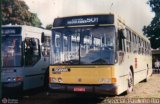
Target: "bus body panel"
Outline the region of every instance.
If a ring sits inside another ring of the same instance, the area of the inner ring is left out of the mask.
[[[44,85],[44,80],[45,74],[48,69],[49,63],[49,57],[44,57],[43,58],[41,53],[41,58],[35,65],[26,67],[24,69],[24,75],[25,79],[24,77],[23,89],[25,90],[39,87]],[[23,31],[22,32],[22,37],[25,41],[25,38],[29,37],[30,38],[36,38],[40,40],[41,41],[41,33],[44,32],[46,33],[44,34],[49,34],[48,30],[45,30],[47,31],[37,28],[33,28],[33,29],[30,27],[24,27]],[[42,45],[42,44],[40,41],[40,45]]]
[[[12,82],[16,82],[16,77],[21,77],[23,80],[23,71],[22,73],[23,67],[17,67],[19,68],[15,67],[13,68],[3,68],[2,72],[1,73],[1,77],[2,83],[6,83],[5,82],[7,83]],[[15,86],[16,86],[16,85],[15,84]]]
[[[116,95],[118,94],[117,89],[118,89],[118,85],[116,83],[117,80],[114,74],[115,69],[113,65],[106,65],[102,66],[92,65],[78,66],[80,65],[68,66],[57,66],[53,65],[55,66],[50,66],[49,74],[50,78],[49,88],[51,89],[50,91],[54,93],[54,89],[55,91],[70,92],[80,92],[100,94]]]
[[[133,66],[134,76],[134,84],[136,84],[145,79],[147,74],[147,64],[146,64],[147,62],[149,67],[150,66],[148,69],[149,71],[148,73],[149,77],[152,73],[151,64],[151,59],[148,55],[148,57],[144,56],[137,56],[126,53],[124,60],[126,60],[126,62],[123,62],[124,65],[118,65],[118,63],[114,66],[103,65],[101,66],[89,66],[89,64],[86,68],[86,66],[59,66],[61,65],[55,66],[50,66],[50,73],[49,73],[51,84],[52,82],[52,78],[55,78],[57,81],[54,83],[58,84],[56,83],[62,84],[60,83],[67,84],[85,84],[92,85],[103,84],[107,84],[105,81],[105,83],[101,82],[103,80],[112,78],[116,78],[117,95],[123,93],[127,88],[128,74],[128,70],[129,70],[131,66]],[[54,74],[53,69],[70,69],[70,71],[65,72],[55,73]],[[135,68],[135,58],[137,58],[137,60],[139,63],[137,64],[137,68]],[[58,79],[59,78],[63,80],[63,82],[58,82]],[[80,82],[78,81],[81,80]],[[127,65],[126,63],[127,61]],[[107,83],[109,84],[111,83]]]
[[[59,78],[61,78],[63,82],[63,84],[73,84],[71,83],[78,84],[100,84],[107,83],[107,81],[113,77],[115,76],[112,76],[112,71],[113,67],[111,66],[106,67],[105,65],[105,67],[101,66],[87,66],[89,67],[82,66],[84,67],[78,66],[60,66],[62,67],[56,66],[50,66],[50,78],[51,78],[55,77],[53,78],[57,79],[57,81],[59,84],[58,79]],[[59,70],[67,69],[70,71],[63,72],[59,72],[53,71],[54,68],[54,70],[58,69],[56,70],[60,69]]]
[[[124,59],[122,60],[126,60],[121,63],[122,64],[117,63],[115,66],[116,72],[115,70],[116,75],[118,78],[117,86],[118,84],[119,88],[118,86],[118,92],[119,94],[125,91],[126,91],[126,90],[128,86],[127,87],[128,75],[128,71],[129,71],[131,67],[133,67],[134,79],[134,85],[135,85],[146,78],[147,74],[147,70],[148,70],[148,76],[151,76],[152,72],[152,69],[151,64],[152,66],[151,57],[149,56],[142,56],[141,54],[141,56],[137,54],[137,55],[132,54],[128,53],[127,52],[124,56]],[[147,69],[147,64],[148,64],[148,68]]]

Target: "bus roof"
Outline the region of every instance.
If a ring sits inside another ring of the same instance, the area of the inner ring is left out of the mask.
[[[76,16],[60,17],[56,18],[53,23],[53,27],[73,26],[80,25],[89,25],[104,24],[114,24],[114,15],[112,14],[99,14],[95,15],[80,15]]]
[[[53,24],[53,28],[60,27],[74,26],[83,25],[81,26],[87,25],[92,26],[90,25],[94,26],[100,24],[98,25],[104,24],[117,25],[118,23],[122,23],[122,25],[126,28],[127,28],[137,35],[143,39],[148,42],[150,42],[147,37],[141,34],[140,34],[132,29],[130,26],[126,25],[124,20],[119,16],[115,14],[111,14],[112,13],[108,14],[99,14],[83,15],[78,15],[74,16],[62,17],[55,18]]]

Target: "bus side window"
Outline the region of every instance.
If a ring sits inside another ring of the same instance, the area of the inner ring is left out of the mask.
[[[49,57],[50,55],[50,49],[51,37],[49,36],[44,36],[44,39],[42,45],[42,55],[45,57]]]
[[[138,53],[138,38],[135,34],[135,53]]]
[[[135,33],[131,33],[133,34],[133,46],[132,44],[133,49],[133,53],[137,53],[137,42]]]
[[[123,31],[125,30],[120,29],[122,30],[118,30],[118,34],[119,46],[119,50],[121,51],[125,51],[125,40],[124,42],[125,36]]]
[[[37,63],[40,58],[40,49],[39,40],[35,38],[26,38],[25,41],[25,51],[24,49],[25,55],[25,66],[32,66]]]
[[[126,46],[127,50],[126,48],[127,52],[129,52],[129,54],[132,50],[132,43],[131,39],[132,39],[131,35],[131,31],[127,29],[126,30],[127,35],[126,42]]]
[[[141,40],[139,36],[138,39],[138,54],[141,54]]]
[[[55,34],[55,45],[56,47],[60,47],[61,42],[60,39],[60,34]]]

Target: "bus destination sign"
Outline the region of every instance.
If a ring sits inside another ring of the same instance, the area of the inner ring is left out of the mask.
[[[113,24],[114,22],[114,16],[111,14],[107,15],[89,15],[79,16],[67,17],[61,18],[57,18],[54,20],[53,27],[65,26],[69,26],[84,25],[90,25],[105,24]]]
[[[85,18],[74,19],[68,20],[67,23],[69,25],[76,24],[80,24],[93,23],[98,23],[98,18],[94,17],[90,18],[83,19]]]
[[[2,27],[1,33],[3,34],[1,35],[16,35],[21,34],[21,27]]]

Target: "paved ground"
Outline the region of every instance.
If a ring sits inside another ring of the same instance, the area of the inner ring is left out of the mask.
[[[160,98],[160,74],[153,74],[152,76],[146,84],[146,82],[142,82],[134,86],[134,91],[130,94],[126,95],[122,95],[109,97],[101,97],[86,95],[79,95],[77,96],[69,94],[56,94],[56,93],[52,95],[46,95],[48,94],[44,91],[38,92],[39,93],[30,94],[26,96],[25,95],[22,99],[18,100],[18,103],[23,104],[101,104],[116,103],[120,103],[122,101],[127,100],[131,98],[132,99],[136,98],[136,100],[140,98]],[[160,103],[160,99],[158,99],[159,102],[157,103]],[[118,98],[118,102],[117,100]]]

